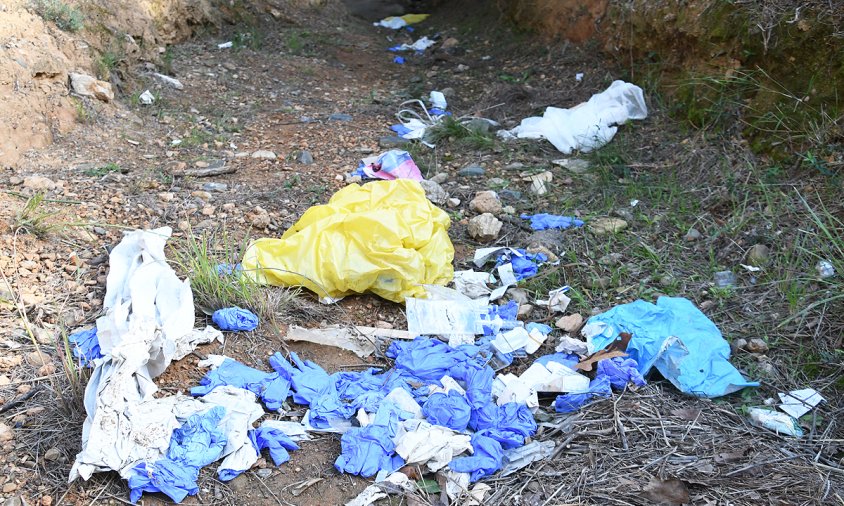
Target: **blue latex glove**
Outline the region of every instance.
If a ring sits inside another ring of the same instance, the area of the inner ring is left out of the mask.
[[[395,445],[393,441],[398,425],[398,416],[391,405],[385,404],[378,412],[374,421],[368,426],[349,429],[341,438],[341,453],[335,461],[335,468],[342,473],[348,473],[368,477],[373,476],[382,470],[392,473],[404,465],[403,459],[395,453]]]
[[[530,221],[531,228],[535,230],[542,230],[555,228],[564,229],[572,227],[579,227],[583,226],[584,222],[573,217],[554,215],[545,213],[535,214],[536,215],[522,214],[521,219],[529,219]]]
[[[581,393],[570,393],[561,395],[556,398],[554,405],[556,411],[560,413],[568,413],[576,411],[597,398],[612,396],[610,379],[606,376],[596,376],[596,378],[590,382],[590,386],[587,392]]]
[[[278,410],[289,394],[290,384],[287,378],[277,373],[268,373],[249,367],[227,357],[219,367],[207,373],[200,381],[200,385],[191,389],[191,396],[201,396],[210,392],[218,386],[230,385],[248,390],[258,395],[270,410]]]
[[[258,427],[260,428],[250,430],[247,435],[259,454],[264,449],[269,449],[270,455],[275,465],[278,466],[290,460],[289,451],[299,450],[299,446],[294,442],[283,432],[279,429],[265,426]]]
[[[465,430],[470,420],[471,410],[469,403],[465,396],[456,391],[452,390],[447,394],[440,392],[430,395],[423,407],[423,413],[430,424],[443,426],[459,432]]]
[[[188,495],[196,495],[199,490],[196,481],[198,479],[199,469],[166,459],[162,459],[154,464],[140,463],[132,469],[132,473],[128,479],[128,485],[130,489],[130,500],[134,503],[138,501],[144,492],[156,493],[161,492],[165,494],[178,504]]]
[[[330,421],[337,418],[346,419],[352,418],[356,411],[354,404],[343,402],[340,398],[333,383],[329,383],[322,392],[311,400],[310,407],[309,423],[314,427],[321,429],[328,429],[331,425]]]
[[[319,366],[311,361],[302,361],[295,352],[291,352],[290,356],[296,366],[291,365],[281,354],[277,352],[269,358],[270,365],[281,375],[289,378],[294,392],[293,397],[295,403],[308,405],[325,391],[331,382],[329,375]]]
[[[525,438],[533,435],[537,431],[537,426],[533,415],[527,406],[523,404],[511,403],[498,407],[496,421],[494,426],[480,431],[478,433],[491,438],[499,442],[504,449],[511,449],[522,446]]]
[[[225,409],[219,405],[203,414],[192,415],[180,428],[173,430],[167,454],[168,459],[181,464],[199,469],[214,462],[219,459],[227,443],[227,439],[224,433],[216,427],[225,415]]]
[[[444,375],[449,375],[458,380],[463,380],[469,369],[482,367],[480,361],[475,359],[462,350],[453,348],[441,341],[424,337],[418,337],[412,341],[406,341],[394,340],[386,352],[387,357],[395,359],[395,370],[409,378],[414,378],[423,382],[439,381]]]
[[[474,482],[484,477],[492,475],[501,468],[503,457],[503,452],[500,444],[494,439],[476,433],[471,436],[471,444],[474,451],[472,456],[454,458],[449,465],[450,469],[456,472],[461,472],[470,473],[470,481]]]
[[[79,330],[69,335],[68,340],[73,346],[73,354],[84,366],[93,367],[92,361],[103,356],[101,352],[98,340],[96,326],[95,328],[84,330]]]
[[[616,357],[599,361],[597,365],[596,375],[609,377],[612,387],[619,389],[624,389],[629,381],[637,386],[644,386],[646,382],[638,370],[636,361],[630,358]]]
[[[255,314],[248,310],[237,307],[219,309],[213,313],[212,320],[222,331],[251,331],[258,327],[258,318]]]
[[[393,62],[401,65],[405,63],[405,59],[404,58],[400,56],[396,56],[395,58],[394,56]]]

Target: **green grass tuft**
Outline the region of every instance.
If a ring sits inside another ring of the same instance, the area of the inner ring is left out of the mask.
[[[34,10],[44,19],[55,23],[57,27],[64,31],[73,32],[78,32],[84,28],[84,17],[82,13],[79,9],[60,0],[35,0],[33,6]]]

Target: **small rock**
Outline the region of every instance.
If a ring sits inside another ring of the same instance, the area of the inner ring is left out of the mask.
[[[43,191],[52,190],[56,188],[57,184],[49,178],[41,176],[29,176],[23,179],[23,187],[31,189],[35,191]]]
[[[754,244],[748,251],[746,257],[748,263],[752,266],[761,266],[767,264],[770,256],[770,250],[765,244]]]
[[[766,376],[772,376],[776,374],[776,368],[770,361],[766,361],[759,364],[759,369],[762,374]]]
[[[667,288],[673,286],[675,282],[675,278],[671,275],[670,274],[666,274],[662,276],[661,276],[659,280],[659,283],[663,288]]]
[[[262,468],[264,469],[259,469],[255,472],[260,478],[265,479],[271,476],[273,471],[269,468]]]
[[[497,214],[501,212],[502,205],[495,191],[483,191],[477,193],[474,199],[469,204],[470,209],[478,213],[486,213]]]
[[[702,236],[701,232],[694,228],[690,228],[686,235],[685,234],[684,239],[687,241],[692,241],[699,240]]]
[[[503,168],[504,170],[513,171],[520,171],[524,168],[524,164],[520,162],[514,162],[507,165]]]
[[[173,201],[175,197],[174,193],[170,192],[162,192],[158,194],[158,199],[163,202],[169,202]]]
[[[520,304],[518,308],[517,319],[524,320],[528,318],[534,309],[534,306],[530,304]]]
[[[516,213],[516,209],[512,206],[509,205],[507,206],[502,207],[502,212],[509,215],[513,215]]]
[[[572,333],[576,333],[583,325],[584,319],[580,314],[575,313],[575,314],[564,316],[559,319],[556,323],[557,327],[566,332]]]
[[[178,222],[177,227],[180,231],[186,231],[190,229],[190,225],[189,221],[185,220],[182,220]]]
[[[11,482],[4,484],[2,488],[2,492],[7,494],[16,491],[18,487],[17,484],[13,483],[14,482]]]
[[[379,147],[386,149],[391,149],[403,147],[410,143],[412,141],[396,136],[385,136],[380,138],[379,139]]]
[[[3,374],[4,375],[0,375],[0,387],[9,385],[11,381],[7,375]]]
[[[456,198],[448,198],[446,202],[446,205],[450,208],[457,208],[461,203],[460,199]]]
[[[41,351],[36,350],[31,352],[26,355],[27,361],[31,364],[39,367],[44,365],[50,362],[49,356]]]
[[[254,212],[247,216],[251,225],[256,228],[260,229],[264,229],[270,226],[271,221],[270,217],[266,211],[257,206]]]
[[[80,96],[93,97],[105,102],[109,102],[114,99],[114,95],[111,84],[106,82],[100,81],[88,75],[76,73],[69,73],[70,85],[73,92]]]
[[[423,180],[419,183],[425,191],[426,197],[433,203],[439,205],[445,205],[448,198],[448,193],[437,183],[431,180]]]
[[[333,113],[335,114],[331,114],[328,118],[329,121],[342,121],[346,122],[354,120],[353,119],[353,118],[350,114],[340,113]]]
[[[732,340],[731,347],[735,350],[744,350],[749,342],[744,338],[740,338],[733,341]]]
[[[14,433],[13,429],[8,426],[4,423],[0,422],[0,442],[4,442],[9,441],[14,438]]]
[[[463,168],[458,171],[457,175],[461,177],[482,177],[485,173],[485,169],[477,164],[470,164]]]
[[[205,206],[201,211],[201,213],[205,216],[212,216],[215,212],[215,207],[213,206]]]
[[[393,329],[394,325],[389,322],[381,320],[378,321],[377,320],[374,326],[376,327],[374,328],[385,329]]]
[[[40,500],[41,506],[52,506],[53,502],[53,500],[51,496],[45,495],[46,496],[42,496]]]
[[[191,193],[192,196],[201,200],[206,201],[206,202],[211,200],[212,196],[209,192],[205,191],[199,191],[199,190]]]
[[[501,200],[511,201],[515,202],[522,198],[522,193],[518,191],[514,190],[504,189],[499,192]]]
[[[58,460],[61,456],[61,451],[57,448],[54,447],[47,450],[42,458],[47,461],[53,461]]]
[[[441,49],[446,50],[456,47],[459,43],[457,39],[453,37],[447,37],[441,44]]]
[[[209,182],[202,185],[202,189],[209,192],[215,191],[218,192],[224,192],[228,190],[228,185],[224,183]]]
[[[22,184],[24,180],[21,178],[17,176],[10,176],[9,181],[10,185],[15,186]]]
[[[627,228],[628,224],[626,221],[619,218],[599,218],[589,222],[589,227],[594,234],[598,235],[602,235],[619,232]]]
[[[56,371],[56,366],[52,362],[48,362],[41,366],[38,371],[39,376],[48,376],[54,374]]]
[[[482,242],[488,242],[496,239],[503,225],[493,214],[485,213],[470,219],[468,226],[468,232],[471,237]]]
[[[620,253],[612,253],[603,256],[598,259],[598,263],[602,265],[609,266],[616,265],[620,263],[623,257]]]
[[[763,340],[759,338],[753,338],[748,341],[745,348],[748,352],[755,353],[766,353],[769,349],[768,344]]]
[[[299,153],[297,158],[297,162],[304,165],[309,165],[315,163],[312,155],[308,150],[304,150]]]
[[[222,209],[227,212],[230,212],[236,209],[236,204],[230,202],[222,205]]]
[[[506,293],[511,299],[521,305],[526,304],[530,301],[527,293],[524,289],[518,288],[511,288],[506,291]]]
[[[261,159],[275,160],[277,157],[275,153],[271,151],[267,150],[256,150],[251,155],[252,158]]]
[[[461,63],[456,67],[455,71],[459,73],[467,71],[470,67]]]
[[[362,181],[362,177],[360,175],[356,175],[346,174],[345,178],[345,182],[348,184],[354,184],[359,183]]]
[[[23,506],[23,503],[20,497],[16,496],[6,499],[6,500],[3,504],[3,506]]]
[[[428,179],[439,184],[441,184],[445,183],[448,179],[448,173],[443,172],[435,174],[432,178]]]
[[[194,162],[195,167],[202,169],[203,168],[207,168],[210,166],[209,162],[203,160],[199,160],[199,161]]]

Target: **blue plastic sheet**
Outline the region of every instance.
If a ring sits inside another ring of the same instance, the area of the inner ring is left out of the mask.
[[[213,313],[212,320],[222,331],[251,331],[258,327],[258,318],[255,314],[248,310],[237,307],[219,309]]]
[[[191,389],[191,396],[204,396],[218,386],[229,385],[248,390],[256,394],[270,410],[279,410],[290,393],[290,381],[287,376],[277,373],[267,373],[247,366],[227,357],[219,367],[208,372],[200,381],[200,385]]]
[[[470,481],[474,482],[484,477],[492,475],[501,468],[503,457],[503,451],[499,442],[489,437],[476,433],[471,436],[471,444],[473,448],[473,456],[455,458],[449,465],[450,469],[456,472],[470,473]]]
[[[535,230],[558,229],[567,229],[571,227],[581,227],[585,224],[583,221],[573,217],[554,215],[545,213],[535,214],[536,215],[522,214],[521,219],[529,219],[530,221],[531,228]]]
[[[639,371],[644,377],[653,366],[681,391],[695,396],[711,398],[722,396],[759,383],[746,380],[729,361],[730,347],[716,326],[689,300],[682,298],[660,297],[655,304],[640,300],[619,306],[589,319],[588,324],[603,323],[607,326],[600,334],[593,336],[592,341],[598,351],[613,342],[621,332],[629,332],[633,336],[627,348],[628,355],[637,362]]]
[[[465,430],[469,422],[471,413],[471,408],[467,399],[457,391],[451,390],[447,394],[439,392],[430,395],[427,401],[423,406],[423,414],[430,423],[436,425],[444,426],[456,431],[461,431]]]
[[[249,438],[253,445],[259,453],[264,449],[268,449],[271,457],[275,465],[278,466],[290,460],[289,451],[299,450],[299,446],[288,437],[284,432],[277,428],[262,426],[248,432]]]
[[[93,329],[79,330],[69,335],[68,340],[73,346],[73,354],[80,361],[83,366],[93,367],[93,361],[103,356],[99,345],[96,326]]]
[[[596,378],[590,382],[589,388],[587,392],[579,393],[570,393],[561,395],[556,398],[554,404],[555,410],[560,413],[568,413],[576,411],[585,405],[599,398],[606,398],[612,395],[610,379],[606,376],[596,376]]]
[[[191,416],[181,427],[173,431],[166,457],[160,459],[153,464],[140,463],[133,470],[127,482],[131,490],[130,498],[133,503],[138,501],[144,492],[162,492],[179,504],[187,495],[194,495],[198,493],[197,479],[201,468],[219,459],[227,443],[226,436],[216,427],[225,415],[225,409],[217,406],[205,413]]]
[[[638,364],[631,358],[614,357],[614,358],[599,361],[597,366],[596,375],[608,377],[613,388],[620,389],[624,389],[628,383],[632,383],[637,386],[644,386],[646,382],[637,368]]]
[[[385,404],[377,413],[374,421],[365,427],[358,427],[348,430],[341,438],[341,453],[335,461],[335,468],[340,472],[369,477],[376,475],[379,471],[394,472],[404,465],[403,459],[395,453],[395,445],[392,438],[396,435],[399,417],[392,405]]]

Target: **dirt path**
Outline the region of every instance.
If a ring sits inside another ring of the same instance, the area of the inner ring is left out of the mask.
[[[101,307],[107,263],[106,248],[117,244],[124,228],[174,227],[176,241],[190,233],[243,238],[281,235],[308,208],[347,184],[345,176],[362,157],[381,151],[399,103],[437,89],[446,91],[454,114],[480,114],[509,126],[549,105],[569,107],[604,89],[613,79],[629,77],[586,48],[538,44],[497,24],[495,14],[466,10],[437,13],[416,32],[455,40],[449,50],[438,47],[399,66],[385,47],[412,40],[357,21],[304,17],[291,26],[263,21],[170,48],[167,72],[184,82],[184,90],[170,89],[149,75],[127,85],[127,105],[111,111],[89,102],[81,112],[89,121],[48,148],[28,155],[16,174],[3,175],[9,191],[0,194],[0,213],[13,224],[26,195],[42,186],[49,200],[39,208],[59,214],[44,221],[57,226],[41,239],[3,229],[1,267],[23,303],[41,346],[59,363],[54,339],[59,330],[93,322]],[[722,166],[738,178],[751,176],[739,165],[748,156],[743,147],[715,142],[684,131],[666,115],[661,104],[653,102],[649,120],[625,127],[611,145],[585,158],[592,168],[572,171],[550,163],[561,155],[544,142],[505,144],[487,136],[443,139],[436,149],[408,147],[427,177],[445,173],[443,188],[462,203],[451,209],[456,268],[464,267],[478,245],[467,236],[468,203],[478,190],[496,189],[514,214],[525,211],[623,218],[629,229],[603,237],[586,230],[530,234],[515,218],[505,223],[497,245],[546,247],[564,260],[523,286],[532,298],[564,283],[577,287],[572,309],[588,317],[623,302],[665,294],[686,296],[696,302],[731,339],[765,336],[787,351],[813,335],[822,351],[840,348],[841,321],[812,312],[784,329],[775,326],[790,314],[787,299],[771,290],[768,278],[737,270],[741,289],[731,292],[712,289],[711,272],[740,264],[753,244],[780,242],[765,226],[773,220],[762,199],[742,203],[726,188],[711,186],[702,170]],[[570,417],[555,417],[552,409],[539,411],[540,438],[564,443],[551,459],[510,477],[493,479],[489,504],[654,503],[680,480],[692,503],[757,504],[767,502],[818,504],[841,497],[842,476],[828,470],[841,459],[838,401],[833,401],[811,425],[813,438],[803,444],[752,428],[740,410],[816,376],[790,373],[787,359],[738,349],[735,361],[749,376],[765,378],[764,388],[715,402],[682,397],[663,380]],[[124,502],[126,485],[111,474],[66,487],[62,483],[78,449],[82,413],[62,372],[44,365],[22,329],[22,317],[9,305],[0,307],[0,330],[14,342],[0,362],[5,402],[43,384],[45,389],[25,406],[5,413],[16,438],[5,443],[6,499],[23,494],[28,504]],[[338,437],[320,435],[278,469],[266,463],[225,485],[208,468],[202,472],[199,495],[185,504],[341,504],[358,494],[370,481],[337,473],[332,466],[340,448]],[[406,328],[401,307],[372,296],[348,298],[336,309],[299,301],[278,330],[264,324],[258,331],[199,349],[199,354],[224,353],[264,370],[269,353],[292,350],[332,371],[367,365],[349,352],[282,341],[283,326],[289,322],[380,324]],[[191,356],[172,366],[158,382],[164,394],[185,391],[204,374]],[[543,170],[554,173],[549,196],[534,196],[522,173]],[[833,379],[812,385],[833,393],[840,387],[840,365],[831,372],[819,364],[817,371]],[[181,172],[224,166],[235,172],[207,178],[177,176]],[[67,394],[70,405],[56,409],[47,383]],[[486,168],[482,178],[461,177],[457,172],[471,163]],[[134,98],[147,88],[157,97],[154,105],[139,105]],[[295,487],[312,478],[321,479],[296,496]],[[684,240],[690,227],[704,231],[701,239]],[[772,243],[772,261],[787,263]],[[304,150],[314,159],[310,165],[298,161]],[[234,48],[218,50],[217,43],[232,40]],[[773,496],[771,482],[789,493]],[[791,261],[795,269],[805,269],[806,259]],[[431,494],[423,504],[438,504],[438,494]],[[47,180],[24,180],[24,176],[43,175]],[[162,502],[151,495],[144,504]]]

